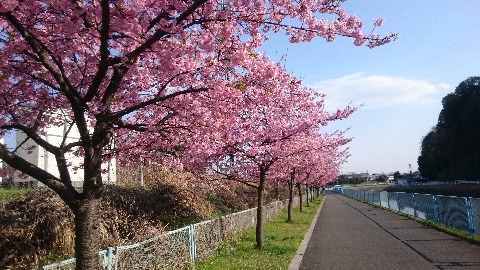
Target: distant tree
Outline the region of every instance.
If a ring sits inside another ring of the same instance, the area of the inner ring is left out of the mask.
[[[442,168],[446,167],[448,162],[447,159],[446,150],[445,146],[441,144],[442,139],[441,138],[442,136],[438,130],[437,127],[433,127],[431,131],[423,138],[421,149],[421,154],[418,159],[419,171],[421,172],[422,176],[428,179],[433,180],[441,178]]]
[[[382,182],[386,182],[388,180],[388,176],[384,174],[380,174],[382,175],[377,176],[375,180],[375,181]]]
[[[399,179],[401,176],[400,172],[398,171],[397,171],[393,174],[394,180],[395,180]]]
[[[431,180],[480,179],[480,82],[480,77],[470,77],[459,84],[455,91],[444,97],[442,101],[443,108],[440,113],[437,125],[422,139],[421,154],[418,159],[419,170],[423,176]]]
[[[335,184],[360,184],[365,182],[368,180],[364,177],[363,177],[356,175],[350,175],[352,176],[346,175],[341,175],[337,177],[337,182],[336,180]]]

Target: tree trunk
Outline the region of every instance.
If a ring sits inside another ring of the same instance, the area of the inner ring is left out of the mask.
[[[296,185],[299,195],[299,202],[300,212],[303,212],[303,201],[301,188],[301,184],[299,183],[296,184]]]
[[[264,168],[260,168],[260,179],[259,184],[257,188],[257,214],[256,235],[256,247],[260,249],[264,247],[264,215],[263,194],[264,186],[266,178],[266,172]]]
[[[287,222],[292,222],[292,213],[293,199],[293,195],[295,176],[295,168],[291,173],[291,177],[289,181],[288,182],[289,194],[288,209],[288,213]]]
[[[279,182],[280,181],[276,180],[274,185],[275,187],[275,197],[278,202],[279,199]]]
[[[87,198],[82,198],[78,205],[78,207],[75,212],[75,246],[76,268],[77,270],[86,269],[100,269],[99,251],[100,245],[100,218],[101,220],[100,211],[100,199],[99,192],[96,192]]]
[[[307,202],[306,206],[309,207],[310,205],[309,206],[310,201],[308,200],[310,200],[309,191],[309,187],[307,186],[305,190],[306,190],[306,202]]]

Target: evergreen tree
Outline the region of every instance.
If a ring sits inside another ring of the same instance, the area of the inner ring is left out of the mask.
[[[443,98],[442,102],[443,108],[440,113],[437,125],[423,138],[421,150],[421,154],[418,159],[419,170],[423,176],[431,180],[480,179],[480,77],[471,77],[460,83],[454,92],[449,94]]]

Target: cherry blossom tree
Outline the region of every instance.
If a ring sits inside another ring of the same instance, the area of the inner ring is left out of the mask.
[[[348,148],[340,151],[340,147],[351,141],[351,138],[344,138],[344,132],[338,131],[332,134],[320,134],[317,129],[317,132],[312,133],[307,137],[303,139],[307,142],[302,144],[304,148],[302,151],[297,151],[301,154],[295,154],[290,156],[274,167],[280,182],[288,184],[290,200],[288,206],[288,216],[287,221],[292,221],[292,201],[294,188],[297,188],[300,199],[300,211],[302,211],[303,202],[301,186],[319,186],[324,185],[334,179],[338,172],[338,168],[345,160],[346,155],[348,155]],[[308,199],[308,190],[307,192],[307,201]],[[350,113],[355,110],[351,109]]]
[[[333,139],[327,136],[318,136],[319,128],[328,124],[327,122],[347,118],[356,109],[348,107],[343,110],[339,110],[332,114],[325,112],[323,104],[323,96],[314,92],[310,89],[299,87],[298,81],[286,74],[279,76],[263,76],[258,80],[258,73],[254,72],[242,82],[243,89],[242,96],[249,98],[235,110],[230,107],[229,118],[230,123],[219,129],[213,134],[207,130],[200,133],[205,136],[215,136],[220,129],[221,136],[213,137],[195,140],[202,145],[192,146],[194,153],[190,159],[203,162],[198,168],[209,166],[211,171],[221,174],[230,179],[242,182],[257,189],[257,218],[256,239],[258,249],[264,246],[263,230],[264,218],[264,190],[268,174],[270,179],[275,179],[274,174],[279,172],[270,169],[277,164],[294,160],[291,156],[299,156],[315,150],[322,151],[326,155],[332,155],[331,150],[338,145],[348,142],[341,137]],[[279,70],[273,74],[282,74],[282,68],[277,64],[271,65],[265,61],[260,70]],[[215,147],[203,143],[213,141],[220,144]],[[210,153],[208,157],[204,155],[202,159],[195,159],[203,153]],[[232,106],[233,102],[229,101],[225,106]],[[193,154],[186,150],[187,155]]]
[[[228,98],[214,97],[214,93],[199,93],[194,102],[190,99],[195,95],[183,96],[175,102],[184,104],[181,109],[176,110],[176,127],[185,127],[176,132],[175,143],[170,142],[176,149],[167,150],[163,148],[141,154],[149,160],[164,160],[176,156],[179,165],[187,166],[189,170],[203,173],[207,169],[230,179],[241,182],[257,189],[257,247],[263,247],[264,187],[269,173],[271,177],[277,170],[270,170],[271,166],[293,160],[292,156],[301,156],[317,150],[325,155],[334,155],[336,147],[349,141],[340,136],[333,138],[327,134],[321,136],[317,133],[320,127],[327,125],[329,121],[339,120],[347,117],[356,109],[349,107],[330,114],[324,110],[323,95],[302,87],[300,81],[290,75],[277,63],[273,63],[266,59],[255,56],[251,60],[252,66],[249,73],[230,79],[232,86],[240,90],[231,94]],[[153,141],[156,145],[167,136],[154,130],[148,137],[139,132],[136,137],[129,133],[127,138],[121,138],[129,157],[133,157],[137,154],[135,148],[146,149]],[[127,162],[136,159],[128,157]]]
[[[313,187],[318,187],[323,186],[330,182],[334,181],[339,172],[339,167],[345,160],[348,155],[348,149],[342,150],[339,148],[349,142],[352,138],[344,138],[343,135],[337,134],[337,137],[331,141],[330,145],[325,145],[323,151],[311,152],[309,156],[307,155],[300,157],[303,161],[301,167],[297,167],[296,173],[295,184],[301,196],[301,187],[305,186],[305,191],[307,206],[309,205],[309,201],[313,199]],[[300,206],[302,206],[302,202],[300,202]]]
[[[337,36],[351,37],[355,45],[373,47],[385,44],[396,38],[396,34],[377,35],[373,32],[362,34],[362,21],[342,8],[343,0],[301,1],[256,0],[248,1],[215,1],[209,0],[187,1],[131,0],[74,0],[70,1],[48,0],[1,0],[0,5],[0,137],[10,131],[22,131],[42,149],[55,155],[58,173],[53,174],[30,163],[4,144],[0,144],[0,158],[15,169],[35,178],[56,192],[75,214],[75,251],[77,269],[98,269],[99,229],[99,204],[104,184],[101,175],[102,162],[122,152],[123,148],[109,149],[113,137],[134,138],[141,132],[149,136],[154,133],[162,134],[163,138],[157,145],[154,140],[136,148],[137,154],[158,151],[165,153],[165,161],[181,167],[176,157],[177,133],[202,125],[204,107],[197,107],[198,100],[208,96],[213,100],[226,100],[244,87],[226,78],[241,77],[252,72],[257,49],[271,32],[283,32],[290,36],[291,42],[304,42],[318,36],[332,42]],[[71,182],[72,169],[66,156],[73,153],[83,158],[82,164],[74,164],[84,167],[84,180],[82,192],[76,191]],[[68,128],[62,143],[53,145],[41,137],[46,127],[52,125],[60,126],[66,123]],[[81,138],[72,142],[65,140],[71,130],[77,130]],[[193,110],[189,117],[178,112],[187,107]],[[382,18],[374,21],[373,28],[382,25]],[[327,14],[330,19],[320,18],[320,14]],[[220,124],[211,128],[223,128]],[[270,72],[261,72],[270,77]]]

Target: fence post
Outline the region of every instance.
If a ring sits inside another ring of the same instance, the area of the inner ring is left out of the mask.
[[[440,223],[439,219],[439,215],[438,210],[436,196],[434,195],[432,195],[432,201],[434,213],[435,222]]]
[[[106,270],[111,270],[112,268],[112,253],[113,249],[112,247],[108,247],[107,250],[105,257],[106,255]]]
[[[226,235],[226,231],[227,231],[225,227],[226,227],[225,222],[225,218],[226,217],[222,216],[219,218],[220,224],[220,228],[222,240],[225,240],[227,236]]]
[[[119,250],[117,245],[115,248],[115,257],[114,270],[118,270],[118,266]]]
[[[387,205],[388,209],[391,209],[390,204],[390,192],[387,192]]]
[[[401,211],[400,203],[399,192],[396,192],[397,197],[396,195],[397,203],[398,212],[402,212]]]
[[[195,262],[196,258],[196,252],[195,235],[195,224],[191,224],[190,226],[189,224],[189,235],[190,249],[190,253],[191,261],[194,262]]]
[[[474,236],[475,234],[475,228],[473,215],[472,211],[472,207],[470,198],[465,198],[465,201],[467,213],[468,218],[469,228],[471,235]]]
[[[413,208],[414,212],[413,210],[414,217],[417,217],[416,201],[416,197],[414,192],[412,196],[413,200],[413,202],[414,210]]]

